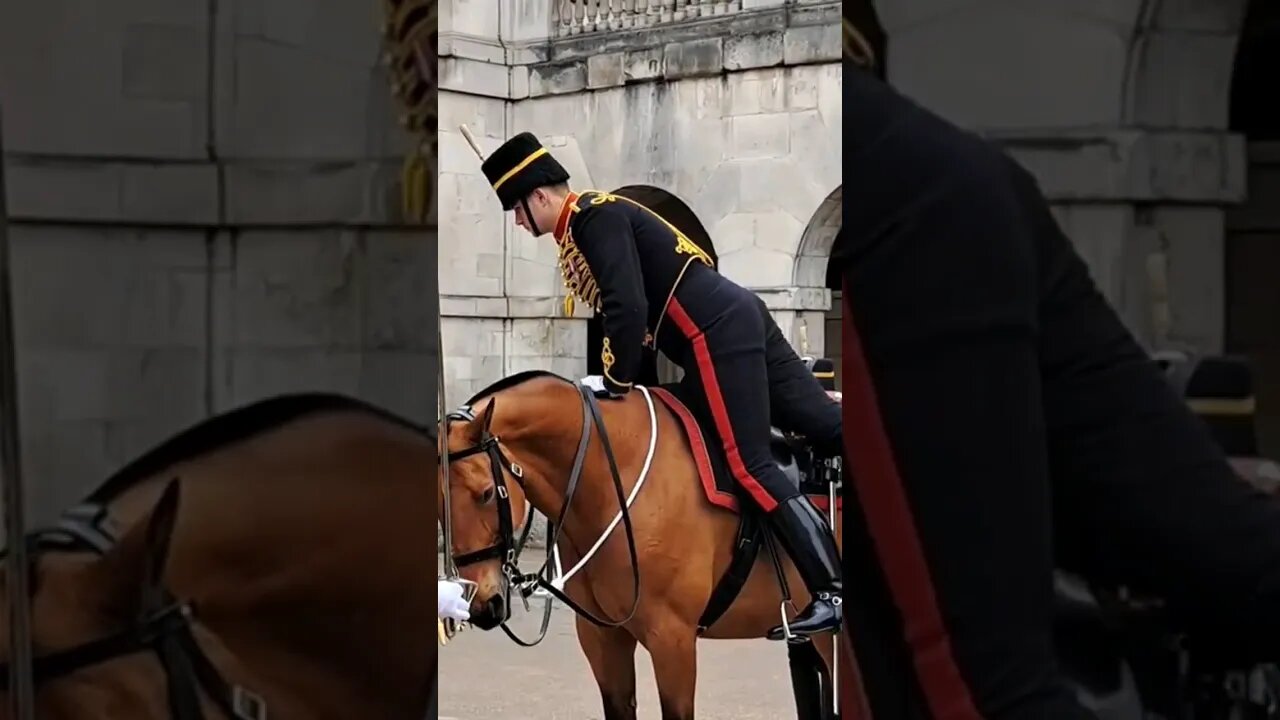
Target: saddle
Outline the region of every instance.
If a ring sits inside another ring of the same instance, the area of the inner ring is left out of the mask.
[[[714,589],[698,625],[700,635],[725,613],[741,591],[758,558],[761,546],[765,545],[769,551],[783,586],[784,595],[788,595],[775,542],[762,514],[731,475],[723,446],[706,432],[690,407],[696,400],[687,387],[674,383],[651,388],[651,393],[678,418],[692,450],[698,469],[699,480],[709,502],[716,506],[739,515],[739,525],[734,554],[729,567]],[[826,458],[817,453],[806,438],[771,427],[771,450],[774,461],[783,474],[822,511],[832,514],[841,512],[843,499],[843,471],[839,458]]]

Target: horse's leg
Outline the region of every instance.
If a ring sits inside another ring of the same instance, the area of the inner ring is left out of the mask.
[[[636,639],[624,630],[617,628],[601,628],[578,616],[576,621],[579,643],[591,667],[601,693],[605,720],[636,720],[636,672],[635,663]]]
[[[662,711],[662,720],[692,720],[694,716],[697,666],[696,647],[697,638],[693,628],[680,624],[669,623],[666,627],[660,627],[647,634],[645,645],[651,655]]]

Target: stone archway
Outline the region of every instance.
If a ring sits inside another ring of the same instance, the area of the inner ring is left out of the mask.
[[[1280,61],[1280,9],[1274,1],[1250,0],[1238,45],[1230,93],[1230,129],[1245,136],[1247,161],[1246,201],[1225,212],[1225,352],[1249,357],[1254,367],[1259,449],[1263,455],[1280,456],[1280,325],[1273,316],[1280,303],[1280,105],[1274,98],[1274,70]]]
[[[687,236],[701,247],[718,263],[719,259],[710,236],[702,223],[690,207],[676,195],[657,187],[648,185],[627,185],[611,191],[615,194],[642,204],[682,230]],[[636,382],[648,386],[677,381],[681,375],[679,368],[661,355],[647,355]],[[603,368],[600,357],[603,341],[603,329],[601,319],[596,315],[587,321],[587,374],[592,375],[602,374]]]
[[[830,256],[842,228],[843,202],[841,185],[824,199],[812,216],[801,237],[793,274],[793,284],[800,289],[830,291],[830,305],[820,317],[821,333],[805,332],[809,347],[797,347],[799,353],[831,358],[836,365],[836,389],[842,388],[842,370],[840,361],[842,305],[840,278],[831,266]],[[802,316],[799,322],[808,327],[810,318]]]

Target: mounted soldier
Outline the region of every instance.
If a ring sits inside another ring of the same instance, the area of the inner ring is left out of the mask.
[[[514,211],[516,223],[536,237],[551,233],[559,250],[559,266],[567,289],[566,312],[571,313],[575,299],[586,303],[603,316],[602,375],[583,380],[602,398],[623,398],[632,388],[645,351],[660,351],[685,371],[684,384],[697,387],[699,417],[723,446],[732,475],[767,518],[801,574],[813,600],[787,627],[797,637],[838,630],[842,620],[842,576],[839,555],[826,519],[776,465],[770,451],[770,424],[808,438],[819,450],[833,457],[843,452],[840,409],[796,355],[758,296],[721,275],[707,252],[654,212],[628,199],[600,191],[574,192],[569,186],[570,175],[531,133],[523,132],[505,142],[481,165],[505,211]],[[779,625],[768,633],[771,640],[785,638],[787,629]]]
[[[1091,717],[1065,678],[1053,635],[1055,566],[1105,587],[1120,586],[1162,600],[1180,626],[1239,663],[1280,660],[1280,503],[1236,478],[1220,447],[1167,381],[1095,285],[1088,267],[1057,223],[1035,178],[988,142],[923,108],[884,82],[874,68],[850,58],[847,44],[844,74],[845,107],[854,108],[845,126],[846,193],[855,199],[846,209],[836,254],[844,289],[843,370],[849,473],[869,540],[849,550],[858,588],[851,629],[875,717],[1009,720]]]

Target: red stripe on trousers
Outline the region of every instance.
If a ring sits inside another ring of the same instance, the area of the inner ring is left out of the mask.
[[[673,320],[682,333],[692,344],[700,374],[717,430],[722,440],[730,469],[734,477],[766,513],[776,508],[778,503],[765,489],[761,483],[749,473],[741,457],[735,437],[704,334],[683,309],[679,302],[673,297],[669,311]]]
[[[892,594],[902,614],[906,635],[922,689],[934,720],[982,720],[959,668],[937,602],[936,593],[906,492],[880,412],[873,382],[854,321],[847,280],[842,297],[844,302],[842,336],[844,441],[864,516]]]

